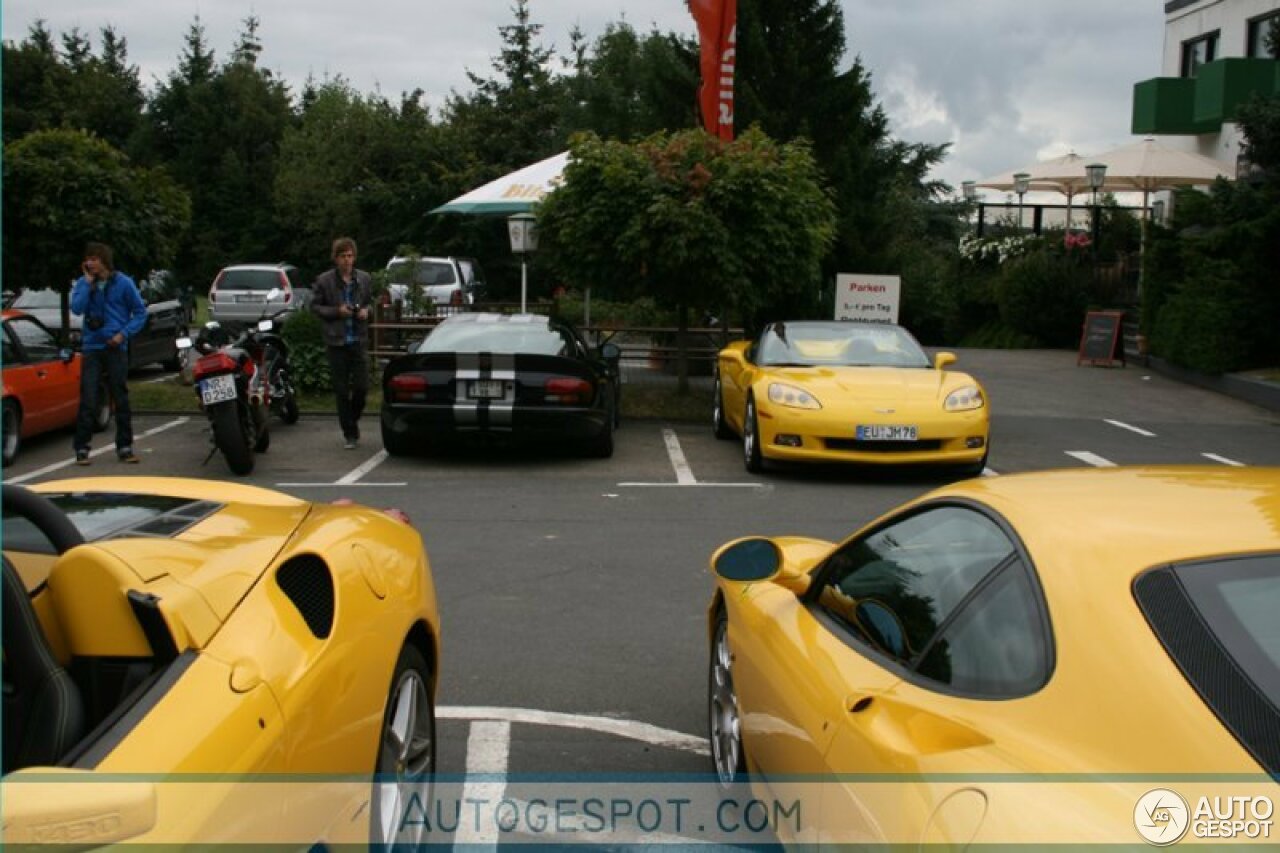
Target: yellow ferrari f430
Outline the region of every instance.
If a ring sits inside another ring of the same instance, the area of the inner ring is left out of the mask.
[[[845,322],[779,322],[768,325],[756,341],[736,341],[718,353],[712,425],[717,438],[730,439],[741,435],[746,470],[758,473],[767,460],[880,464],[932,463],[959,466],[972,475],[981,473],[988,459],[989,415],[987,396],[981,385],[970,375],[946,369],[957,360],[953,353],[940,352],[931,360],[912,336],[900,326]]]
[[[1152,467],[1053,471],[967,480],[929,493],[879,518],[840,544],[801,538],[747,538],[724,545],[711,559],[717,585],[708,611],[710,736],[715,770],[724,785],[744,777],[761,800],[804,803],[805,821],[786,842],[906,845],[1010,844],[1025,847],[1061,843],[1168,844],[1182,839],[1277,842],[1273,815],[1280,795],[1280,492],[1279,468]]]
[[[413,842],[400,832],[406,803],[435,771],[434,695],[440,667],[440,631],[434,587],[421,537],[401,514],[348,504],[315,504],[261,488],[203,480],[119,477],[64,480],[27,488],[3,485],[3,814],[5,843],[74,843],[84,847],[123,841],[172,845],[207,842],[311,844]]]

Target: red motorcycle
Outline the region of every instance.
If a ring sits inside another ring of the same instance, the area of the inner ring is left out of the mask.
[[[268,424],[272,388],[266,364],[267,345],[262,333],[270,333],[274,325],[272,319],[263,319],[257,324],[236,333],[216,321],[207,322],[193,342],[189,337],[179,338],[179,350],[194,349],[196,356],[192,371],[196,391],[210,424],[212,448],[205,462],[220,450],[233,474],[246,475],[253,471],[256,452],[266,452],[270,443]]]

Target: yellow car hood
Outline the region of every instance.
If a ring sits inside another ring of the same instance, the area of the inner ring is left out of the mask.
[[[813,368],[774,368],[764,373],[764,379],[791,384],[802,388],[823,401],[823,393],[846,400],[885,401],[930,403],[945,399],[945,394],[963,385],[976,384],[969,375],[923,368],[864,367],[817,367]]]

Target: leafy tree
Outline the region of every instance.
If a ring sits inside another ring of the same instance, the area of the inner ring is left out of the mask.
[[[602,140],[592,134],[575,137],[564,183],[539,206],[540,252],[567,285],[597,288],[605,298],[653,297],[659,304],[678,306],[681,344],[689,307],[706,308],[732,304],[743,316],[754,317],[776,303],[817,288],[820,260],[832,237],[834,213],[807,145],[778,144],[754,128],[729,145],[699,130],[656,135],[636,144]],[[687,390],[687,369],[684,357],[679,358],[680,390]]]
[[[7,42],[3,44],[3,67],[0,76],[3,88],[3,137],[6,144],[36,130],[60,126],[63,107],[63,98],[69,73],[59,58],[52,37],[43,20],[38,20],[29,27],[27,38],[19,44]]]
[[[468,78],[476,89],[469,96],[453,95],[446,105],[445,118],[465,135],[468,145],[480,161],[493,167],[491,178],[550,156],[560,150],[564,141],[559,123],[558,94],[549,69],[555,54],[553,49],[542,47],[538,41],[542,26],[531,21],[528,0],[517,0],[514,7],[515,23],[498,28],[504,45],[491,64],[496,77],[484,78],[468,70]]]
[[[190,203],[186,194],[163,171],[134,167],[123,154],[106,143],[81,130],[40,130],[4,147],[3,204],[4,279],[9,286],[66,288],[77,273],[84,243],[92,238],[113,245],[118,268],[139,270],[170,265],[190,220]]]

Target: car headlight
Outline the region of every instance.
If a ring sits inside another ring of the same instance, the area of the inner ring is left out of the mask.
[[[944,406],[947,411],[967,411],[982,408],[985,404],[984,396],[981,390],[976,386],[966,386],[948,394]]]
[[[798,387],[780,383],[771,383],[768,390],[768,397],[771,403],[793,408],[816,410],[822,408],[821,403],[810,393]]]

